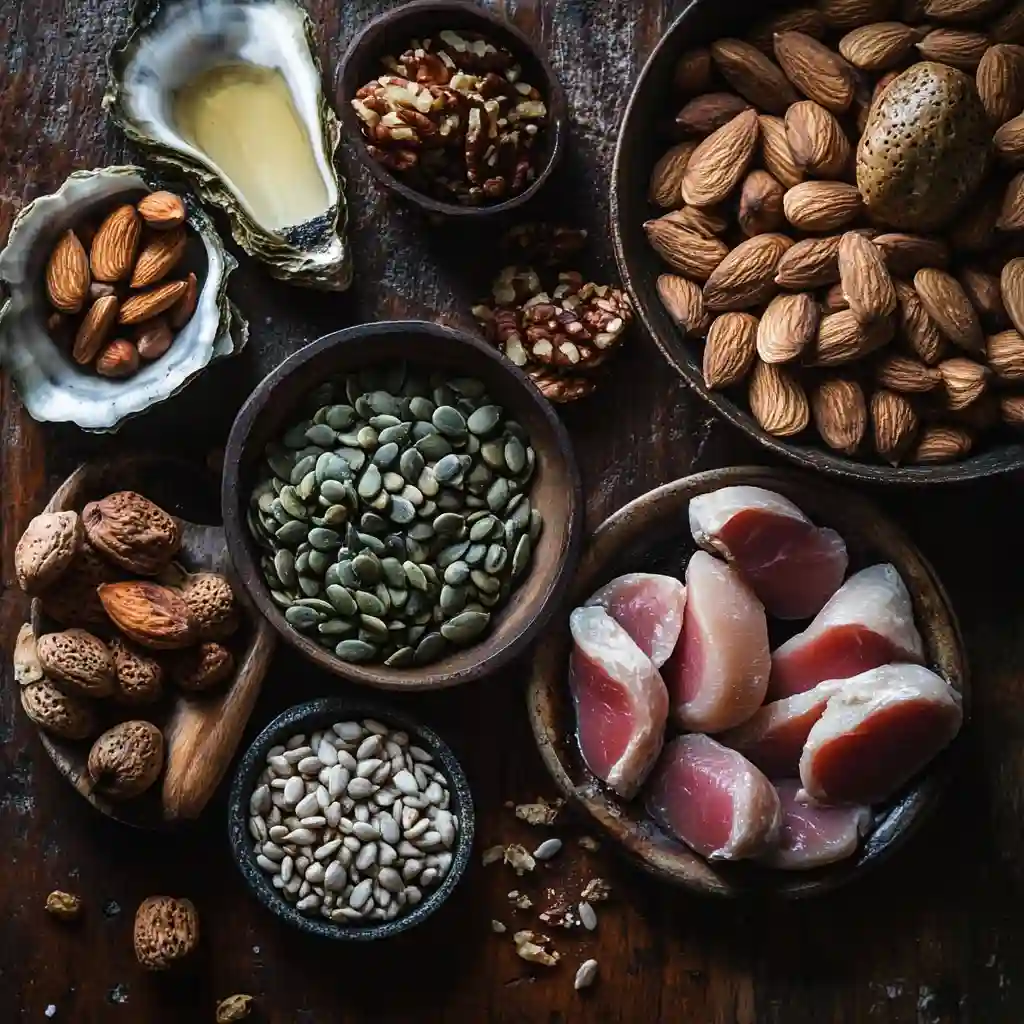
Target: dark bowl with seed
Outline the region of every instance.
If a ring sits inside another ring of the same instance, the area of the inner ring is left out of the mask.
[[[508,22],[473,4],[452,0],[418,0],[385,13],[370,22],[353,42],[341,64],[340,122],[360,161],[380,185],[430,214],[458,218],[489,216],[509,212],[529,201],[545,183],[563,155],[569,132],[565,94],[546,57],[528,37]],[[391,78],[390,85],[378,81],[383,75]]]
[[[259,385],[236,418],[227,444],[222,499],[227,545],[246,595],[285,640],[313,662],[342,678],[383,689],[428,690],[458,685],[492,673],[525,650],[560,605],[577,563],[582,527],[581,484],[569,437],[554,411],[527,377],[483,342],[462,332],[430,323],[411,321],[369,324],[327,335],[290,357]]]

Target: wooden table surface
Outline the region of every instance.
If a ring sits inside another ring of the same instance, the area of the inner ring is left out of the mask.
[[[858,885],[812,905],[758,906],[702,902],[652,883],[606,849],[587,854],[575,841],[584,831],[567,816],[554,829],[567,848],[546,870],[522,881],[500,864],[483,869],[477,857],[451,903],[422,928],[378,948],[352,949],[306,940],[279,924],[249,897],[229,857],[222,795],[195,828],[172,837],[135,833],[98,816],[57,775],[18,706],[8,658],[4,657],[0,698],[0,1020],[158,1023],[212,1021],[216,1001],[238,991],[256,996],[259,1020],[285,1024],[370,1021],[539,1022],[683,1021],[706,1024],[850,1024],[854,1022],[1024,1022],[1024,840],[1020,823],[1024,771],[1023,592],[1017,577],[1024,555],[1015,481],[956,489],[876,492],[879,504],[904,523],[940,571],[960,614],[974,670],[974,722],[964,744],[964,767],[940,813],[898,858]],[[235,409],[256,382],[290,352],[329,330],[383,316],[419,316],[459,323],[496,268],[489,233],[428,226],[381,198],[343,151],[354,229],[356,284],[349,295],[320,295],[288,288],[244,258],[230,289],[252,324],[252,342],[243,357],[219,365],[186,393],[113,438],[85,438],[73,429],[41,427],[28,420],[7,381],[0,392],[0,518],[3,527],[0,626],[8,652],[27,608],[14,582],[12,553],[17,537],[63,476],[83,458],[131,448],[164,447],[202,456],[223,441]],[[135,158],[101,112],[105,53],[127,19],[124,0],[0,0],[0,240],[24,203],[57,187],[69,172]],[[605,280],[615,275],[608,238],[607,187],[616,128],[636,73],[673,11],[654,0],[500,0],[495,4],[547,47],[570,98],[574,132],[569,159],[539,205],[590,229],[595,244],[585,269]],[[636,332],[600,393],[566,415],[585,478],[588,527],[653,485],[711,466],[764,460],[759,451],[714,418],[665,367],[651,342]],[[540,831],[518,822],[505,803],[553,795],[527,729],[521,665],[485,683],[404,703],[445,735],[466,767],[477,801],[479,844],[540,841]],[[188,981],[145,975],[131,949],[131,919],[140,900],[154,892],[190,896],[201,914],[205,942]],[[516,958],[510,937],[491,934],[491,918],[515,928],[537,927],[536,912],[596,874],[613,886],[594,934],[554,932],[564,961],[554,969],[534,968]],[[341,54],[356,28],[390,4],[382,0],[305,0],[317,23],[329,90]],[[273,665],[252,726],[305,697],[338,691],[339,685],[282,650]],[[58,886],[81,894],[88,909],[79,926],[63,926],[42,911],[46,893]],[[587,956],[599,960],[600,981],[582,996],[572,991],[574,969]],[[517,888],[532,895],[534,911],[512,911],[506,893]]]

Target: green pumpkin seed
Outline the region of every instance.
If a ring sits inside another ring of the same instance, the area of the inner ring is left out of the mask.
[[[489,441],[481,445],[480,454],[485,464],[490,468],[496,471],[501,472],[506,470],[504,455],[505,445],[501,440]]]
[[[543,521],[540,513],[537,509],[532,509],[530,515],[529,535],[532,543],[535,544],[541,534],[543,526]]]
[[[349,447],[343,447],[338,449],[338,454],[348,462],[350,470],[354,473],[358,473],[362,469],[366,462],[366,457],[365,452],[357,448]]]
[[[416,516],[416,510],[412,503],[396,495],[391,500],[389,515],[392,521],[399,524],[406,524],[412,522]]]
[[[362,420],[368,420],[373,414],[373,410],[369,403],[368,399],[366,395],[362,395],[355,401],[355,408],[358,415]]]
[[[378,441],[381,445],[385,445],[393,443],[400,447],[406,443],[411,433],[412,425],[407,422],[403,422],[399,421],[393,425],[380,428],[377,422],[372,423],[379,431]]]
[[[464,584],[469,580],[470,574],[470,569],[468,565],[465,561],[460,559],[451,563],[444,571],[444,579],[445,583],[453,586],[459,586]]]
[[[358,540],[362,547],[372,552],[380,558],[386,554],[386,548],[382,540],[370,534],[358,532],[357,535]]]
[[[357,604],[351,593],[347,588],[337,585],[331,585],[326,588],[326,597],[340,615],[350,617],[357,613]]]
[[[421,665],[436,661],[444,652],[446,645],[445,640],[441,634],[436,632],[432,632],[424,635],[417,645],[414,657],[415,664]]]
[[[486,396],[486,388],[483,382],[476,378],[464,377],[452,378],[448,383],[449,387],[461,395],[476,402],[483,400]]]
[[[371,661],[376,655],[376,647],[359,639],[349,639],[341,641],[336,647],[334,652],[341,660],[352,663],[365,663]]]
[[[446,618],[450,618],[460,613],[466,604],[467,596],[465,588],[446,584],[440,590],[439,602],[442,613]]]
[[[400,470],[407,483],[415,484],[426,465],[423,455],[415,448],[407,448],[400,456]]]
[[[270,595],[273,602],[283,609],[288,609],[292,604],[292,598],[288,595],[278,590],[271,589]]]
[[[430,421],[418,421],[413,424],[411,435],[412,439],[417,443],[427,437],[439,434],[436,429]]]
[[[482,595],[493,595],[499,592],[501,585],[501,581],[485,571],[477,570],[473,570],[471,574],[471,580],[473,584]]]
[[[341,537],[336,531],[325,528],[315,528],[309,531],[308,539],[313,548],[321,552],[335,550],[341,546]]]
[[[488,513],[481,518],[474,522],[470,528],[469,539],[474,543],[484,541],[498,524],[499,526],[499,519]]]
[[[295,585],[296,580],[295,557],[291,552],[285,549],[281,549],[276,552],[273,560],[274,570],[280,580],[285,587],[291,587]]]
[[[500,585],[494,592],[490,594],[483,592],[479,592],[479,599],[483,608],[490,608],[495,606],[507,598],[501,592]]]
[[[388,521],[375,512],[369,511],[363,514],[360,519],[360,530],[372,534],[380,534],[386,532],[388,528]]]
[[[377,510],[382,513],[386,513],[390,506],[391,497],[387,492],[382,489],[369,503],[372,508]]]
[[[315,469],[317,463],[317,459],[310,455],[299,459],[294,465],[288,479],[291,485],[296,486],[301,483],[306,476]]]
[[[357,590],[361,583],[360,577],[356,572],[353,560],[346,560],[338,563],[338,576],[340,583],[346,587]]]
[[[353,407],[346,405],[336,405],[328,408],[325,417],[326,424],[336,431],[343,431],[348,429],[356,422],[356,413]]]
[[[487,492],[486,499],[486,505],[493,512],[498,512],[503,510],[510,496],[510,486],[509,482],[506,478],[498,477],[491,485]]]
[[[389,667],[396,668],[406,668],[413,665],[415,652],[413,648],[409,646],[405,646],[398,649],[385,660],[384,664]]]
[[[297,495],[302,502],[307,502],[317,493],[317,485],[315,476],[315,472],[310,471],[295,488]]]
[[[386,640],[388,636],[388,626],[383,620],[376,616],[364,613],[359,615],[359,620],[362,630],[381,640]]]
[[[285,510],[280,501],[280,499],[275,497],[274,501],[271,504],[270,512],[273,520],[281,525],[294,521],[292,516]]]
[[[495,405],[480,406],[468,417],[466,425],[471,433],[478,436],[486,436],[494,431],[501,419],[502,411],[500,407]]]
[[[379,618],[386,614],[387,610],[382,602],[374,595],[366,591],[358,591],[355,595],[355,600],[360,612],[366,615]]]
[[[416,448],[426,460],[431,461],[439,460],[452,452],[451,444],[438,432],[427,436],[416,442]]]
[[[298,576],[298,583],[299,589],[305,597],[315,597],[320,594],[322,585],[318,579],[312,576],[304,575]]]
[[[463,516],[453,512],[444,512],[436,517],[432,522],[433,529],[437,534],[445,536],[458,536],[463,530],[465,523]]]
[[[453,405],[456,400],[456,396],[453,390],[444,382],[438,382],[433,384],[432,389],[432,396],[436,406],[440,407]]]
[[[466,419],[458,409],[451,405],[439,405],[435,410],[431,418],[433,424],[441,434],[449,438],[459,440],[465,438],[467,431]]]
[[[405,605],[408,599],[409,593],[408,589],[401,589],[389,587],[388,591],[391,607],[395,610],[401,610]]]
[[[373,457],[373,461],[378,467],[387,468],[399,457],[399,447],[397,443],[392,442],[384,444],[376,450]]]
[[[310,629],[316,626],[323,618],[321,614],[315,610],[301,605],[294,604],[283,613],[289,625],[296,629],[303,630]]]
[[[507,562],[508,554],[507,548],[501,544],[494,543],[488,546],[484,559],[483,567],[486,572],[493,575],[501,572]]]
[[[464,499],[461,493],[455,490],[449,489],[445,489],[437,496],[437,507],[443,511],[449,512],[461,510],[464,506]]]
[[[389,586],[397,588],[404,588],[406,585],[406,575],[401,563],[399,560],[393,557],[386,557],[381,560],[381,567],[384,578]]]
[[[392,494],[398,494],[407,486],[403,477],[398,473],[389,471],[384,473],[382,477],[383,484],[386,491]]]
[[[295,450],[305,447],[307,443],[307,439],[304,432],[312,425],[310,421],[304,421],[289,429],[282,438],[283,445],[287,448]],[[288,474],[284,474],[285,479]]]
[[[416,481],[416,486],[426,498],[431,498],[436,497],[440,490],[440,485],[435,476],[433,468],[428,466],[423,469]]]
[[[295,559],[295,570],[298,575],[309,574],[309,550],[300,550]]]
[[[511,436],[506,441],[504,449],[504,460],[509,470],[514,474],[518,474],[524,470],[526,466],[526,451],[524,445],[518,438]]]
[[[291,517],[304,521],[308,519],[308,515],[305,504],[299,496],[294,488],[289,485],[282,488],[278,498],[282,507]]]
[[[410,398],[409,410],[416,420],[423,421],[430,421],[435,409],[435,404],[425,397],[416,395]]]
[[[335,479],[324,479],[320,486],[320,498],[332,504],[341,504],[345,502],[346,498],[346,488],[344,484]],[[343,460],[339,459],[346,467],[346,471],[348,471],[347,464]]]
[[[458,456],[454,454],[449,454],[438,460],[433,469],[433,473],[436,480],[442,485],[447,484],[460,474],[462,468]]]
[[[301,522],[297,520],[293,520],[284,524],[276,531],[274,535],[279,542],[286,547],[295,547],[305,539],[307,534],[307,527]]]
[[[385,537],[385,554],[404,562],[406,556],[406,540],[400,534],[392,533]]]
[[[322,576],[333,561],[333,552],[329,553],[325,551],[315,550],[309,553],[308,562],[308,566],[311,572],[317,576]]]
[[[425,500],[423,493],[416,487],[411,484],[406,484],[399,492],[400,496],[411,503],[415,507],[421,506]]]
[[[333,616],[335,612],[333,605],[326,601],[318,597],[316,598],[303,598],[294,602],[294,606],[309,608],[325,616]]]
[[[483,565],[487,550],[487,545],[480,543],[476,544],[471,544],[463,558],[470,567],[475,568]]]
[[[529,535],[524,535],[518,540],[512,560],[512,578],[516,579],[525,571],[529,564],[532,553],[532,547]]]
[[[440,631],[443,638],[459,646],[465,646],[474,642],[486,628],[490,619],[490,613],[479,611],[464,611],[442,625]]]
[[[340,585],[341,579],[338,565],[335,564],[328,567],[324,576],[324,583],[325,587]]]
[[[360,497],[366,500],[374,498],[380,491],[382,484],[381,473],[376,465],[370,464],[361,475],[357,487],[357,492]]]
[[[437,503],[427,498],[417,511],[418,516],[425,520],[432,520],[437,512]]]
[[[420,625],[409,626],[407,630],[407,638],[410,645],[415,646],[423,636],[426,631],[425,627]]]
[[[363,396],[364,391],[373,389],[372,388],[364,387],[356,376],[353,375],[346,378],[345,383],[346,396],[349,403],[354,406],[357,400]]]
[[[322,448],[330,448],[337,442],[337,432],[327,425],[322,423],[310,426],[305,432],[305,437],[309,442]]]
[[[428,585],[426,577],[421,566],[412,561],[406,560],[402,566],[408,584],[417,591],[426,592]]]
[[[294,465],[294,458],[292,454],[277,446],[272,449],[268,446],[266,457],[268,465],[275,477],[286,481],[290,479],[291,471]]]
[[[434,529],[431,523],[423,522],[418,522],[407,529],[407,537],[420,543],[424,543],[430,541],[434,536]]]
[[[370,450],[376,448],[378,441],[377,431],[368,425],[359,429],[357,433],[357,439],[359,447],[365,450]]]
[[[384,431],[400,425],[402,421],[398,416],[385,414],[374,415],[369,418],[369,425],[375,429],[378,433],[378,444],[388,443],[380,440],[380,434]]]
[[[359,581],[366,585],[374,585],[380,580],[381,574],[380,562],[376,555],[371,552],[362,552],[352,560],[352,567]]]
[[[317,626],[318,633],[325,637],[335,639],[330,641],[329,647],[333,645],[338,637],[351,635],[356,632],[356,627],[354,623],[345,619],[335,618],[331,618]]]
[[[407,553],[410,560],[418,564],[426,562],[430,556],[430,549],[427,545],[410,538],[407,541]]]
[[[463,558],[470,546],[469,541],[461,541],[443,548],[438,554],[436,561],[439,568],[443,570],[456,561]]]
[[[386,415],[393,416],[396,414],[398,407],[397,401],[392,394],[382,390],[375,390],[366,395],[366,399],[373,413],[377,415]]]

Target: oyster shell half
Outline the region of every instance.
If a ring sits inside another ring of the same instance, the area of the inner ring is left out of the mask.
[[[336,117],[323,94],[310,17],[290,0],[137,0],[132,31],[112,51],[108,59],[109,81],[103,105],[132,140],[144,148],[151,161],[185,174],[205,201],[224,209],[230,217],[234,238],[245,251],[266,264],[272,275],[295,284],[344,291],[352,280],[351,256],[345,236],[347,212],[343,188],[333,161],[340,134]]]
[[[188,223],[201,241],[206,263],[195,314],[179,332],[167,353],[124,381],[100,377],[78,367],[52,338],[46,324],[51,312],[43,285],[46,264],[55,242],[69,228],[78,226],[88,215],[107,210],[118,199],[134,203],[146,193],[165,187],[156,177],[133,165],[74,172],[54,194],[38,198],[23,209],[14,222],[6,247],[0,254],[0,287],[8,297],[0,311],[0,363],[10,374],[28,412],[34,419],[46,422],[73,422],[88,432],[112,432],[125,420],[174,395],[213,360],[240,352],[248,338],[248,325],[227,297],[227,279],[236,266],[208,216],[194,197],[184,194]]]

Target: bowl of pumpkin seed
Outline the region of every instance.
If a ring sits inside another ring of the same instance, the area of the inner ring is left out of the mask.
[[[581,541],[583,508],[580,479],[568,433],[549,404],[525,375],[472,335],[429,322],[397,321],[362,325],[324,336],[291,356],[261,382],[236,417],[226,449],[222,499],[227,547],[246,596],[285,640],[313,662],[342,678],[387,690],[428,690],[458,685],[496,671],[528,647],[560,605],[576,567]]]

